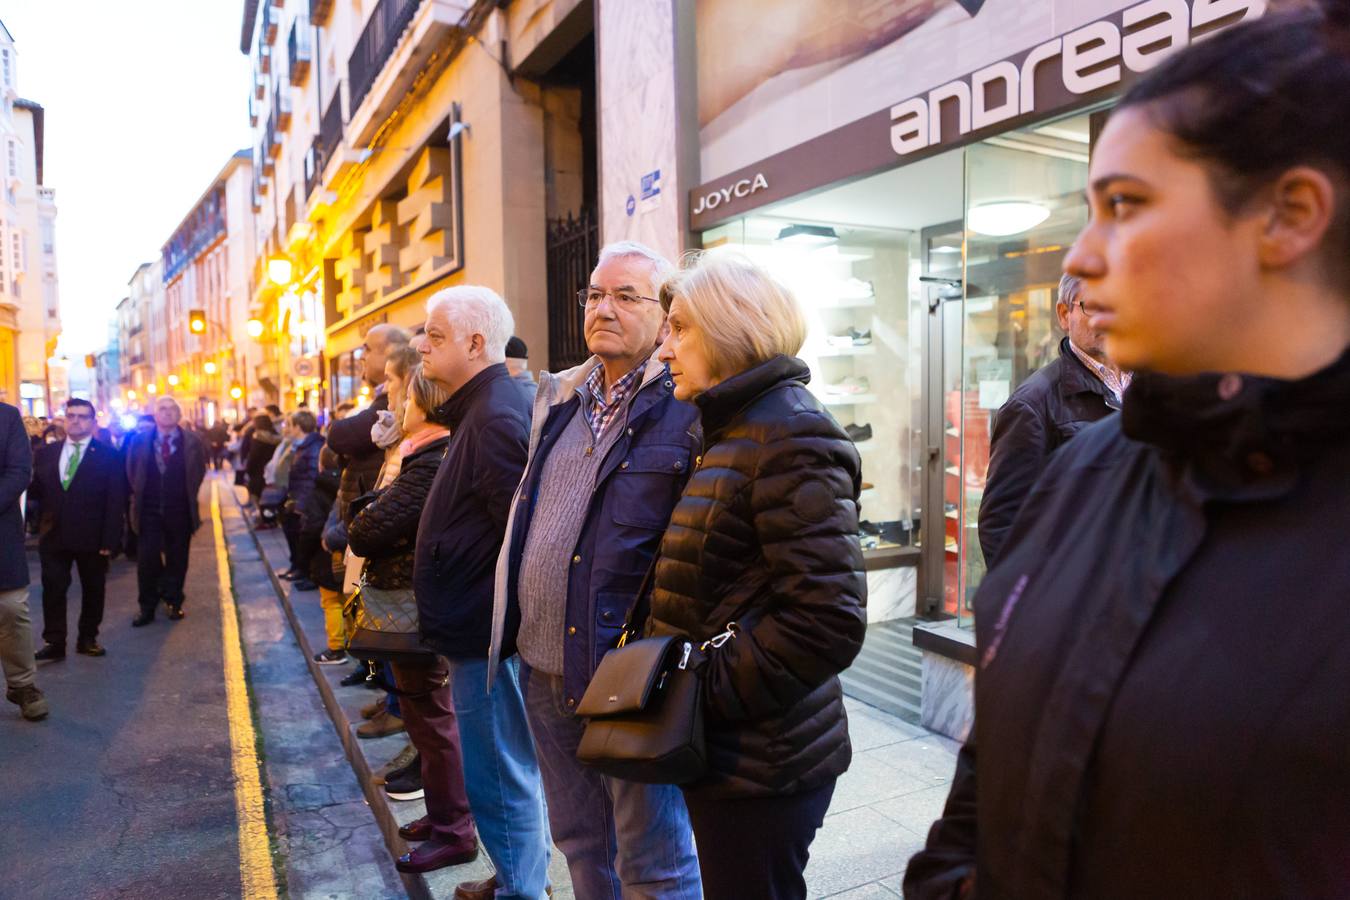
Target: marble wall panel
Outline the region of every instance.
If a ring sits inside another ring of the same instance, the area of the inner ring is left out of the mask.
[[[974,723],[974,668],[963,663],[929,651],[923,651],[922,663],[921,724],[925,727],[959,741],[965,741]]]

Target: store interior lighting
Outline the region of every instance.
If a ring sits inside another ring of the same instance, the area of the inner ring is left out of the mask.
[[[838,236],[833,227],[803,224],[791,224],[780,230],[775,240],[780,243],[787,243],[800,246],[815,247],[838,243]]]
[[[969,209],[967,219],[970,230],[981,235],[1003,237],[1025,232],[1044,222],[1050,216],[1050,210],[1044,205],[1028,201],[998,201],[980,204]]]

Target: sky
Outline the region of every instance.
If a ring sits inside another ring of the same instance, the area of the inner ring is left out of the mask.
[[[76,360],[105,346],[109,322],[138,264],[151,261],[230,157],[251,144],[246,108],[252,64],[238,51],[244,0],[0,0],[0,19],[16,41],[18,94],[45,107],[44,184],[57,192],[56,249],[63,334],[58,352]]]

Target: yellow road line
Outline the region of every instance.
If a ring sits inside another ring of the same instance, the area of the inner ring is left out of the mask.
[[[256,735],[246,687],[242,648],[219,501],[219,481],[213,479],[211,485],[211,508],[220,590],[226,695],[236,802],[242,897],[270,900],[278,895],[270,848],[256,743]]]

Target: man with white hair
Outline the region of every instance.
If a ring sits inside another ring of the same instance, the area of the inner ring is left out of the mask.
[[[154,405],[155,430],[132,439],[126,457],[127,474],[131,491],[129,522],[138,539],[138,589],[140,613],[131,623],[138,628],[153,622],[158,602],[165,602],[170,620],[181,620],[191,536],[201,524],[197,495],[205,475],[206,450],[198,436],[180,426],[182,409],[173,397],[160,397]]]
[[[526,460],[530,423],[530,399],[525,387],[511,377],[504,362],[504,348],[514,329],[513,317],[502,298],[485,286],[456,286],[439,292],[428,300],[427,340],[421,349],[423,375],[446,389],[451,397],[435,411],[453,434],[422,510],[415,549],[413,582],[423,643],[448,659],[454,718],[438,714],[433,703],[418,709],[441,740],[451,740],[457,721],[468,800],[482,843],[497,870],[493,880],[459,886],[456,898],[541,898],[545,892],[551,843],[545,818],[539,771],[518,678],[518,662],[510,652],[490,672],[487,657],[492,616],[494,570],[514,492]],[[401,872],[424,872],[466,860],[466,851],[433,837],[397,862]],[[423,697],[407,697],[406,703],[423,703]]]
[[[577,897],[700,898],[699,866],[684,798],[675,785],[649,785],[608,777],[579,763],[575,755],[586,723],[574,713],[603,655],[613,647],[696,460],[700,444],[697,409],[674,398],[671,374],[654,352],[665,336],[665,314],[658,300],[660,285],[675,267],[642,243],[622,242],[604,247],[588,284],[577,296],[584,313],[584,334],[593,356],[580,366],[558,374],[541,373],[535,404],[529,457],[497,568],[494,650],[518,646],[528,715],[542,772],[552,833],[567,861]],[[520,626],[512,625],[519,608]]]

